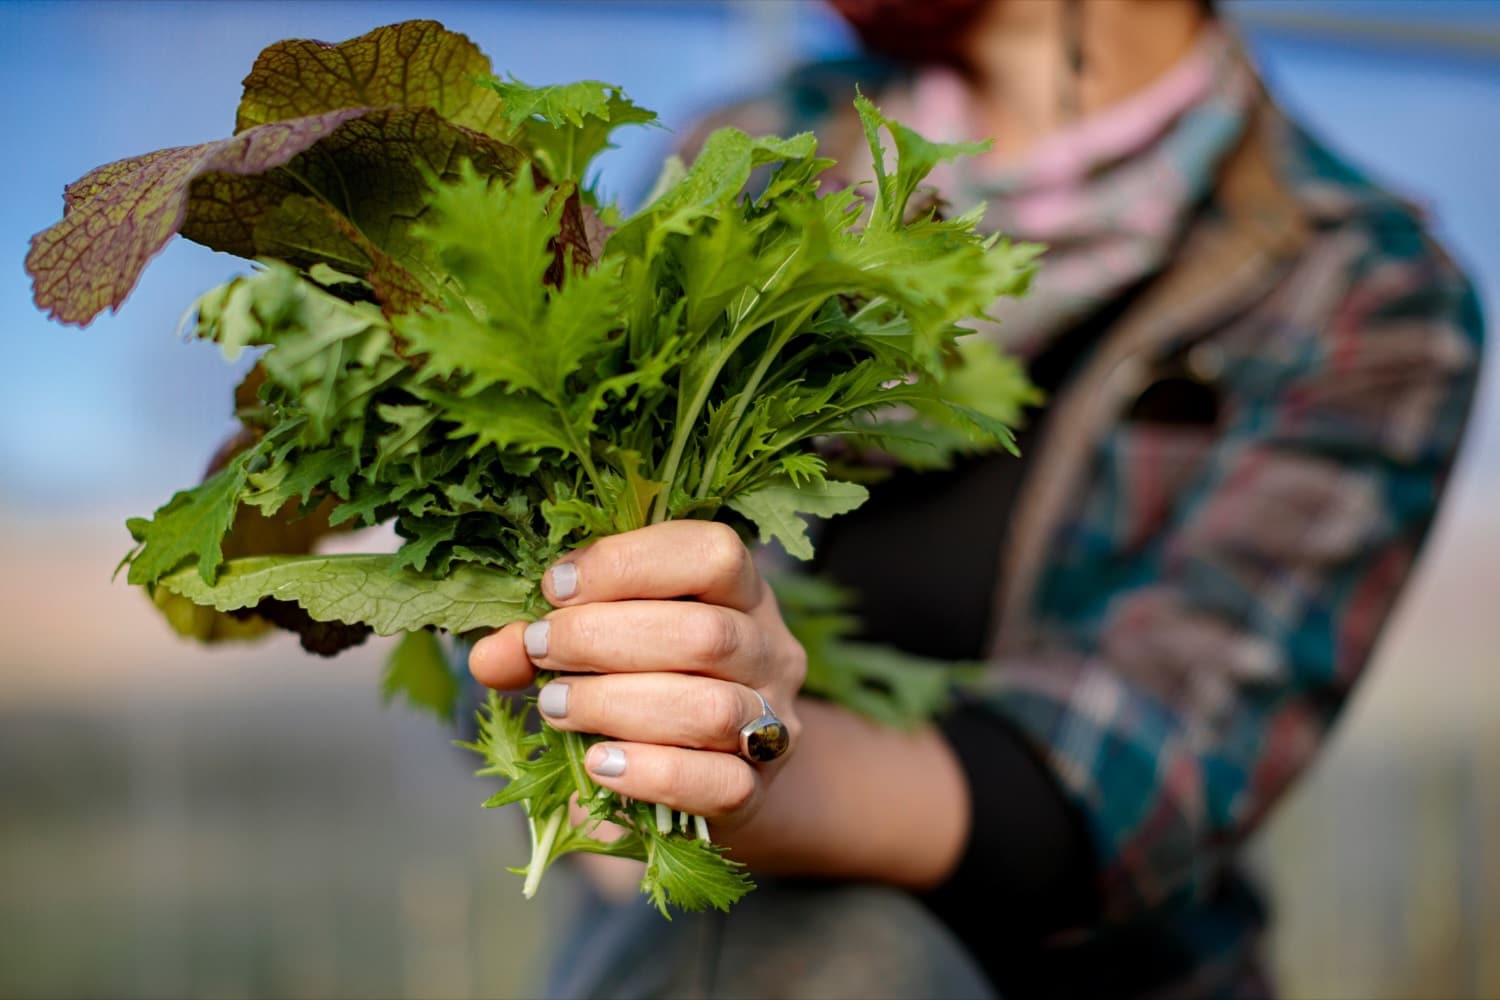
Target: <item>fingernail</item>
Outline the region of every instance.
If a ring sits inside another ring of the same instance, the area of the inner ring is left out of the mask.
[[[618,777],[624,773],[626,766],[626,758],[624,752],[616,747],[594,747],[588,754],[590,771],[600,776],[607,777]]]
[[[562,599],[571,598],[577,592],[578,580],[578,574],[576,566],[571,563],[559,563],[547,570],[551,590],[555,597]]]
[[[547,654],[550,634],[550,622],[545,619],[530,623],[525,629],[523,635],[523,643],[528,656],[534,659],[544,658]]]
[[[552,682],[543,686],[538,693],[538,707],[544,715],[554,718],[561,718],[567,716],[569,693],[569,684],[561,682]]]

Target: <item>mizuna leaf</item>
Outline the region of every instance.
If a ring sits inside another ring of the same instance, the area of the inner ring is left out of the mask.
[[[468,377],[467,391],[474,394],[499,383],[511,391],[531,391],[560,407],[568,396],[565,381],[582,367],[587,359],[609,349],[622,296],[618,259],[588,271],[576,270],[550,292],[545,279],[554,261],[553,242],[558,234],[564,205],[554,205],[546,190],[537,190],[524,172],[511,186],[490,185],[483,177],[469,172],[461,182],[441,188],[433,198],[435,224],[422,230],[436,247],[436,254],[453,284],[445,311],[427,310],[398,322],[398,330],[416,353],[426,354],[425,369],[434,376],[462,373]]]
[[[717,215],[738,197],[756,167],[780,161],[807,160],[815,155],[817,144],[814,134],[805,133],[789,138],[753,137],[736,128],[721,128],[710,135],[690,168],[658,194],[647,206],[617,229],[607,244],[609,250],[644,257],[653,256],[668,233],[687,232],[691,222],[706,215]]]
[[[517,706],[517,699],[502,697],[491,689],[484,704],[476,714],[478,735],[474,742],[461,745],[482,755],[487,765],[476,773],[514,779],[520,774],[523,766],[543,743],[541,733],[527,731],[525,705]]]
[[[394,555],[314,555],[250,557],[224,563],[215,583],[209,584],[192,567],[161,578],[160,585],[192,601],[226,611],[256,606],[264,597],[297,603],[315,620],[366,624],[382,636],[434,626],[458,634],[476,629],[493,629],[528,617],[537,584],[504,573],[473,566],[461,566],[445,579],[434,579],[411,570],[393,570]]]
[[[993,143],[989,141],[951,144],[932,142],[905,125],[886,116],[862,94],[857,94],[855,104],[872,154],[877,183],[877,196],[871,219],[871,228],[897,228],[904,219],[908,201],[920,183],[938,164],[964,156],[985,153]],[[883,126],[894,138],[897,155],[895,174],[887,173],[879,131]]]
[[[662,913],[669,917],[668,903],[687,911],[700,911],[715,908],[726,911],[754,887],[743,866],[724,857],[724,849],[696,839],[675,834],[659,835],[653,832],[646,836],[647,868],[641,884],[643,890]]]
[[[580,81],[560,85],[530,87],[512,77],[506,81],[492,80],[487,85],[504,100],[503,115],[518,133],[517,142],[531,150],[549,178],[557,182],[569,180],[582,181],[588,166],[598,154],[609,147],[609,137],[614,130],[625,125],[655,123],[657,115],[631,101],[620,87],[598,81]]]

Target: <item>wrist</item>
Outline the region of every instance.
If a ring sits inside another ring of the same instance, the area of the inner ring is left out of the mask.
[[[970,820],[967,781],[960,763],[934,726],[908,732],[891,729],[819,700],[801,698],[796,705],[804,727],[798,747],[777,774],[756,814],[742,825],[717,837],[757,873],[875,881],[916,890],[937,886],[956,869],[967,842]]]

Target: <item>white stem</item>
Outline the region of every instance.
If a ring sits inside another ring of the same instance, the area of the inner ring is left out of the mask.
[[[710,843],[710,838],[706,820],[702,816],[696,815],[693,817],[697,838],[704,843]]]
[[[551,813],[539,839],[534,846],[531,860],[523,887],[523,896],[528,899],[533,898],[537,891],[566,812],[565,807],[559,807]]]
[[[660,804],[655,804],[655,815],[656,825],[658,833],[664,836],[670,833],[672,828],[673,822],[672,812],[667,806]]]

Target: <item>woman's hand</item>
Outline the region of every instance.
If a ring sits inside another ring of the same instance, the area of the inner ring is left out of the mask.
[[[603,735],[609,739],[592,747],[585,762],[594,780],[622,795],[702,816],[725,830],[746,822],[763,803],[767,786],[787,758],[755,766],[738,756],[741,728],[762,715],[762,696],[786,725],[794,754],[802,732],[796,696],[805,675],[806,655],[783,623],[774,597],[733,529],[712,522],[674,521],[602,539],[565,557],[544,574],[543,592],[556,609],[536,623],[510,625],[476,643],[470,658],[471,671],[482,684],[505,691],[529,687],[537,669],[562,674],[540,690],[539,710],[556,728]]]

